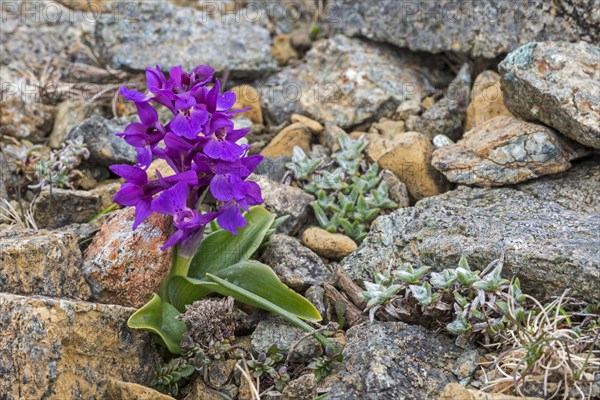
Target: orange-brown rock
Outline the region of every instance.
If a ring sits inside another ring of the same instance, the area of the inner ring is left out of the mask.
[[[237,86],[231,89],[236,95],[236,102],[232,109],[236,110],[250,107],[250,110],[240,114],[240,115],[248,117],[254,124],[263,124],[263,115],[260,100],[260,95],[256,89],[249,85],[245,84],[243,85]]]
[[[298,146],[308,154],[310,153],[310,147],[311,135],[306,126],[301,123],[293,123],[279,132],[261,152],[262,156],[274,158],[285,155],[290,156],[292,155],[294,146]]]
[[[504,98],[501,90],[500,81],[500,75],[493,71],[485,71],[478,75],[473,85],[471,102],[468,106],[464,131],[466,132],[486,121],[500,115],[505,115],[510,116],[511,114],[504,104]]]

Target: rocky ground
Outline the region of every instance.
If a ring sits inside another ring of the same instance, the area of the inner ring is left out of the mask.
[[[306,373],[290,383],[282,398],[311,400],[328,391],[331,399],[510,399],[502,395],[482,396],[477,366],[487,350],[474,344],[461,344],[443,332],[401,322],[369,321],[354,284],[372,281],[377,272],[396,269],[405,263],[439,270],[456,266],[462,255],[480,269],[503,255],[506,277],[519,276],[525,291],[544,299],[566,291],[580,301],[600,302],[600,8],[595,1],[575,0],[530,1],[528,5],[505,2],[492,9],[475,3],[459,14],[454,2],[442,0],[432,12],[430,4],[400,0],[279,0],[270,3],[250,0],[72,1],[2,1],[1,6],[0,201],[0,400],[69,399],[171,399],[147,387],[163,357],[149,334],[127,328],[126,319],[155,292],[170,268],[172,253],[159,251],[169,233],[170,220],[156,215],[132,232],[133,210],[110,208],[121,183],[106,167],[116,163],[135,163],[135,152],[117,134],[135,118],[135,109],[115,95],[122,84],[143,88],[145,66],[157,63],[163,67],[211,64],[238,98],[237,108],[251,107],[236,118],[237,127],[249,127],[252,152],[266,156],[252,178],[261,186],[267,210],[288,218],[257,257],[272,268],[284,283],[313,301],[327,322],[345,318],[345,327],[337,332],[335,341],[344,346],[344,359],[325,380]],[[368,140],[364,163],[377,164],[395,207],[375,219],[364,241],[322,229],[310,205],[316,200],[287,170],[295,146],[327,166],[340,148],[339,136]],[[242,339],[258,352],[275,342],[298,363],[323,355],[321,346],[308,340],[295,344],[303,334],[278,318],[262,315]],[[230,362],[208,372],[212,388],[241,380]],[[219,398],[198,378],[179,396],[187,400]],[[63,163],[68,156],[72,169],[48,172],[44,159]],[[234,389],[238,399],[253,399],[242,382]],[[155,161],[149,171],[169,172],[164,162]]]

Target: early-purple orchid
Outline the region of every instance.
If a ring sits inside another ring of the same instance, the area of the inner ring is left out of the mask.
[[[184,253],[193,252],[198,244],[206,225],[215,219],[222,228],[236,234],[238,229],[246,225],[242,210],[248,211],[249,207],[263,202],[259,185],[246,180],[262,160],[262,155],[248,155],[249,146],[239,142],[250,131],[246,129],[235,129],[232,119],[235,114],[245,110],[231,110],[237,99],[233,92],[221,92],[221,83],[217,80],[209,89],[215,70],[209,66],[200,66],[187,73],[179,66],[172,68],[168,79],[158,66],[146,68],[146,76],[148,91],[144,93],[123,87],[119,92],[122,96],[135,103],[140,121],[129,124],[119,136],[136,148],[138,165],[113,165],[110,170],[126,180],[115,197],[115,202],[122,205],[136,207],[134,229],[152,213],[156,212],[173,216],[173,223],[177,230],[166,242],[164,248],[179,244]],[[164,159],[174,171],[174,175],[163,178],[157,170],[158,180],[149,180],[147,170],[155,158]],[[198,203],[207,190],[220,204],[216,211],[202,214]],[[158,113],[153,104],[166,107],[174,114],[171,120],[163,124],[159,120]]]

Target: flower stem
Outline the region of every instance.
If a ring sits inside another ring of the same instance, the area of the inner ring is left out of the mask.
[[[179,250],[179,245],[174,250],[173,265],[169,273],[165,278],[162,283],[159,289],[159,294],[162,300],[170,303],[168,292],[168,285],[172,277],[177,276],[187,276],[188,271],[193,257],[189,257],[183,256]]]

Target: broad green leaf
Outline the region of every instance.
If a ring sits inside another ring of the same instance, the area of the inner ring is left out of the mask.
[[[306,299],[283,284],[269,266],[255,261],[245,261],[208,275],[209,279],[221,284],[221,281],[225,281],[251,295],[246,299],[238,298],[242,294],[224,294],[217,290],[221,295],[229,295],[248,304],[281,314],[274,309],[279,309],[286,313],[305,320],[318,321],[322,319],[316,308]]]
[[[160,296],[154,293],[152,299],[133,314],[131,316],[128,321],[128,325],[130,328],[147,330],[159,336],[167,347],[169,351],[176,354],[180,354],[180,343],[186,328],[184,323],[176,318],[180,313],[170,304],[161,300]]]
[[[207,282],[198,279],[180,276],[175,276],[168,282],[168,292],[170,301],[175,308],[181,312],[185,312],[185,306],[190,304],[205,297],[213,291],[205,285],[198,284]]]
[[[262,243],[265,235],[273,223],[275,216],[262,207],[252,207],[249,212],[244,215],[248,223],[244,228],[240,229],[236,235],[224,230],[219,230],[208,235],[202,242],[191,263],[188,274],[190,278],[203,279],[206,273],[214,273],[218,270],[240,262],[249,259]]]

